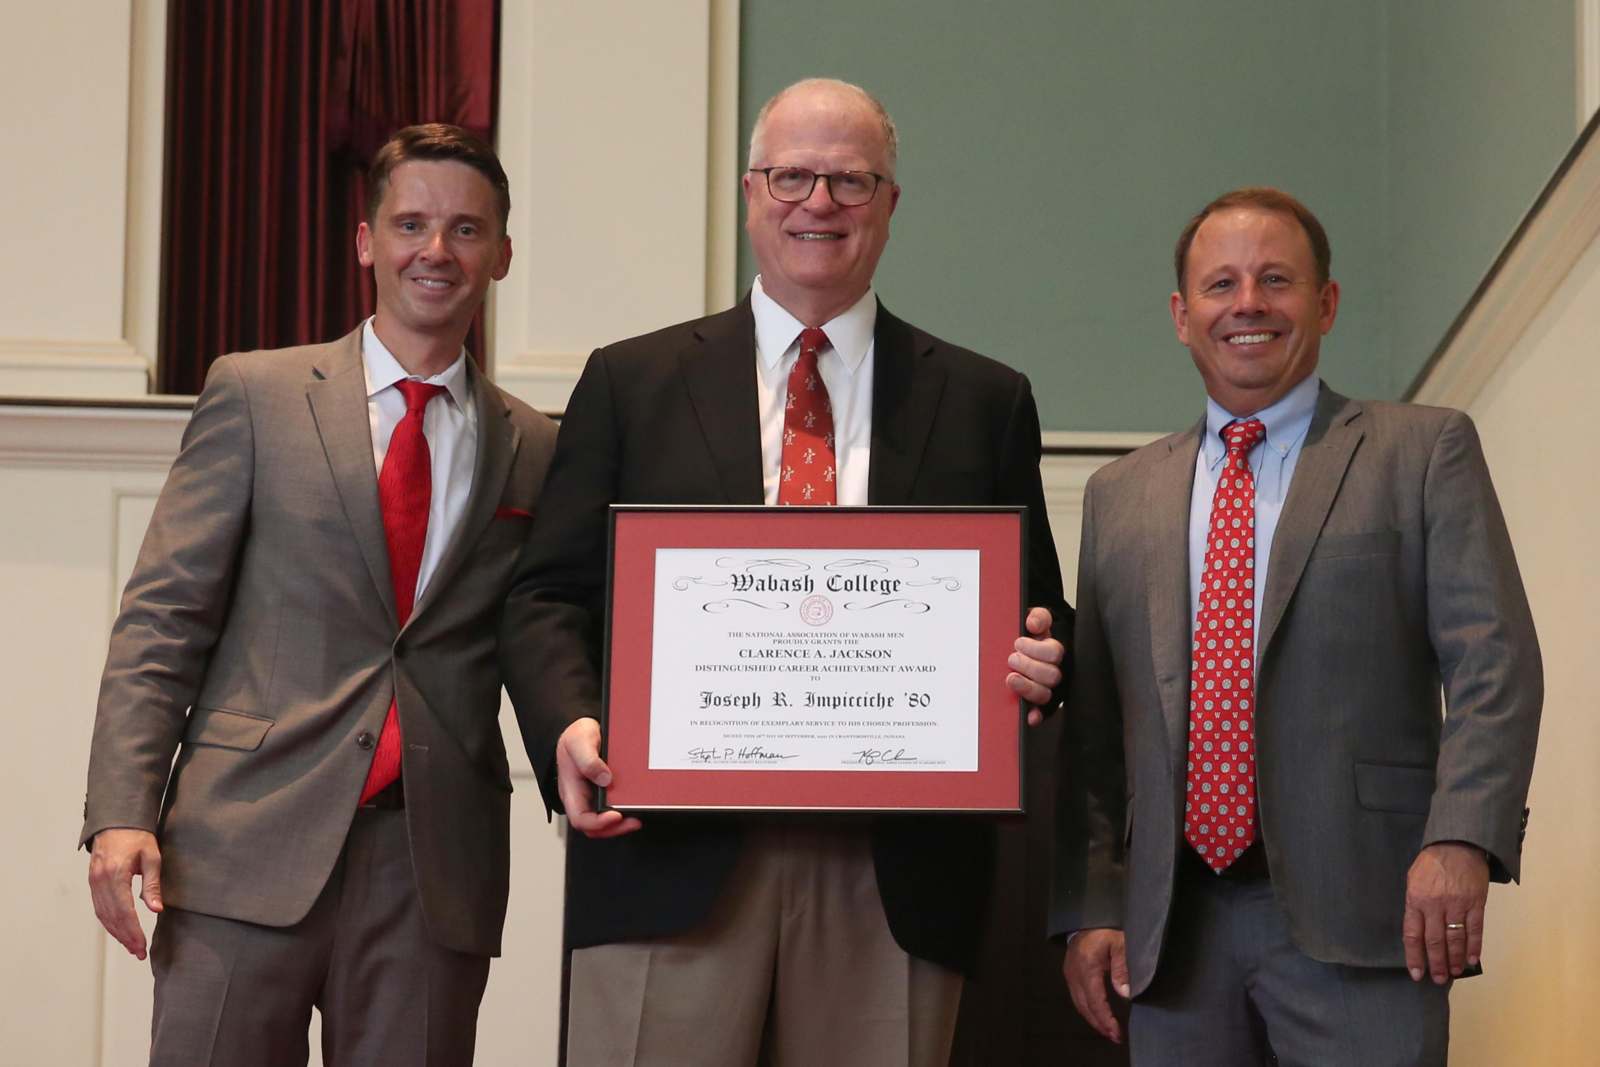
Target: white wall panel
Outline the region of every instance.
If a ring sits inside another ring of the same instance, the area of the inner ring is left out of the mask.
[[[1458,984],[1452,995],[1452,1063],[1470,1067],[1510,1064],[1573,1064],[1594,1062],[1594,1041],[1585,1020],[1600,995],[1594,960],[1600,952],[1600,914],[1595,908],[1594,875],[1600,868],[1600,728],[1594,681],[1595,648],[1600,647],[1600,552],[1600,494],[1595,489],[1600,450],[1592,427],[1600,386],[1600,241],[1593,241],[1467,409],[1479,426],[1530,598],[1545,662],[1545,709],[1529,803],[1532,810],[1524,853],[1522,886],[1493,886],[1486,915],[1484,978]]]
[[[140,395],[146,391],[146,362],[125,338],[123,310],[133,12],[132,0],[106,0],[89,8],[79,3],[16,3],[6,7],[7,58],[0,66],[0,141],[9,146],[6,165],[0,169],[0,203],[7,205],[3,256],[0,260],[0,395]]]

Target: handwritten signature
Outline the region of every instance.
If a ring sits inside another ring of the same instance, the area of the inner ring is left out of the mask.
[[[719,747],[697,746],[688,750],[687,757],[693,763],[750,763],[773,762],[797,758],[797,754],[783,753],[771,751],[760,745],[752,746],[727,746]]]
[[[868,748],[851,753],[855,758],[852,762],[863,765],[873,765],[885,763],[919,763],[919,757],[908,754],[904,748],[888,749],[874,749]]]

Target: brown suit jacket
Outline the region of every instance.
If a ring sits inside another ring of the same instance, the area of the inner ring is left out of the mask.
[[[422,909],[433,940],[456,951],[497,955],[507,898],[510,778],[498,721],[497,624],[510,576],[554,447],[554,425],[471,369],[478,409],[478,447],[472,494],[458,529],[405,628],[398,628],[383,533],[358,331],[330,344],[225,356],[213,366],[156,509],[113,629],[94,729],[82,841],[109,827],[150,828],[161,839],[165,901],[180,908],[272,926],[290,926],[308,913],[340,853],[391,697],[398,695],[408,827]]]
[[[1522,832],[1542,698],[1542,668],[1535,631],[1504,522],[1474,428],[1460,411],[1348,399],[1323,387],[1274,536],[1258,638],[1256,737],[1260,818],[1273,884],[1297,947],[1317,960],[1362,966],[1403,966],[1401,930],[1407,869],[1424,844],[1459,839],[1487,850],[1497,880],[1519,878]],[[1075,639],[1076,670],[1066,707],[1052,931],[1091,927],[1124,928],[1133,993],[1142,992],[1157,970],[1182,848],[1192,613],[1187,572],[1190,499],[1202,424],[1151,444],[1097,472],[1086,489]]]

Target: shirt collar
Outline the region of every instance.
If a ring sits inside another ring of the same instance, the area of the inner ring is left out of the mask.
[[[404,369],[375,333],[373,319],[369,318],[362,327],[362,353],[367,392],[369,398],[405,379],[415,377]],[[468,411],[468,382],[466,351],[463,347],[456,360],[442,372],[423,380],[428,383],[443,386],[459,410]]]
[[[1307,433],[1314,414],[1321,383],[1319,376],[1313,374],[1308,376],[1277,401],[1250,416],[1261,420],[1265,428],[1264,444],[1280,455],[1286,455]],[[1225,457],[1226,449],[1221,434],[1226,427],[1241,418],[1223,408],[1214,399],[1207,398],[1206,435],[1202,444],[1207,466],[1214,467]]]
[[[764,291],[759,275],[752,285],[751,297],[752,309],[755,320],[758,357],[768,369],[775,368],[790,349],[794,347],[805,326]],[[874,291],[869,287],[858,301],[839,315],[822,325],[832,347],[849,374],[853,376],[862,363],[874,337],[877,306]]]

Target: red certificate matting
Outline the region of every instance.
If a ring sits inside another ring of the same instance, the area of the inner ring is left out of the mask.
[[[621,506],[612,507],[602,726],[613,785],[601,792],[601,804],[623,810],[880,811],[1020,812],[1022,808],[1021,750],[1025,708],[1005,682],[1010,655],[1025,612],[1026,523],[1023,508],[691,508]],[[977,770],[926,769],[777,770],[764,767],[651,768],[650,764],[652,677],[658,549],[746,550],[757,553],[800,548],[898,553],[963,549],[978,553],[977,684]]]

